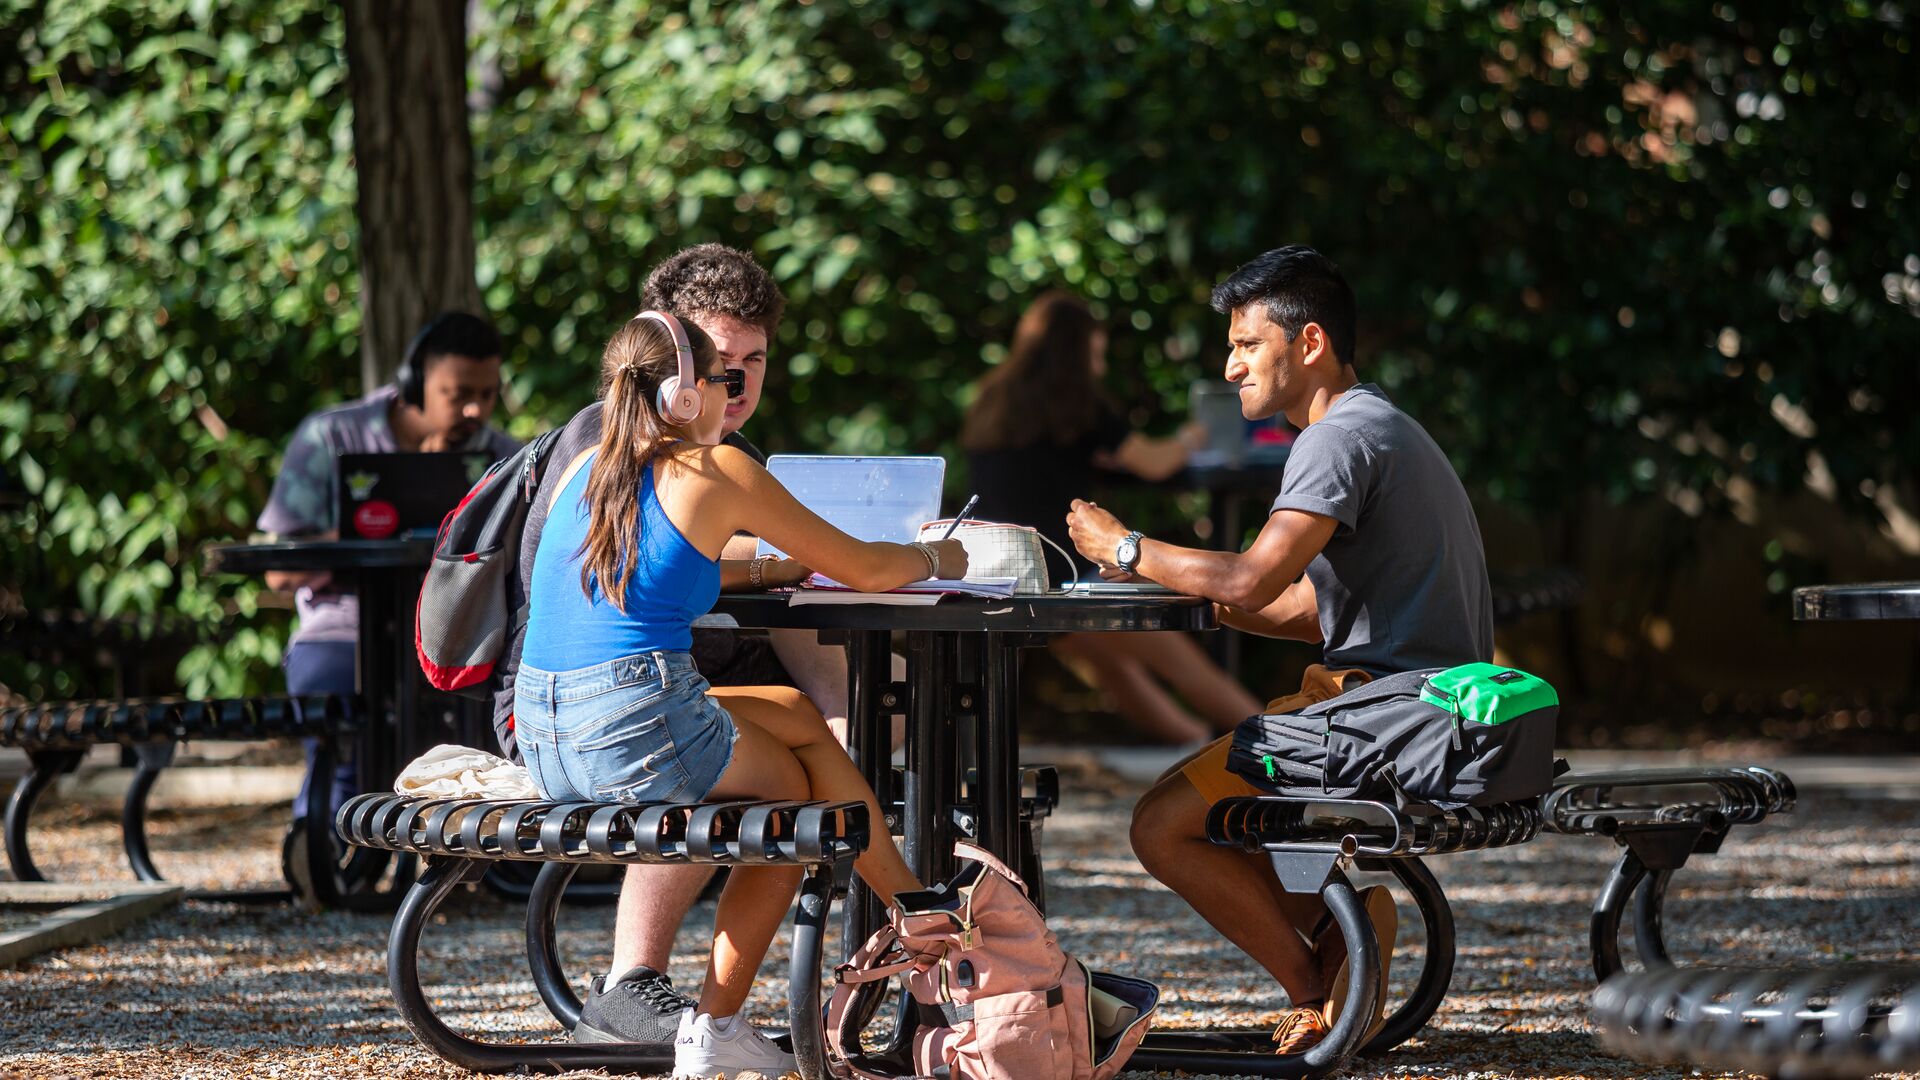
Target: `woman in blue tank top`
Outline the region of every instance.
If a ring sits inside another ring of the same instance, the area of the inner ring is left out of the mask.
[[[564,466],[535,555],[529,620],[515,694],[515,738],[536,784],[550,799],[641,802],[745,799],[865,801],[874,822],[885,820],[868,785],[810,701],[789,687],[711,689],[688,656],[692,620],[710,610],[720,590],[719,552],[737,532],[751,531],[808,565],[859,590],[882,591],[927,577],[963,577],[967,558],[958,541],[906,545],[857,541],[808,511],[748,454],[720,443],[725,403],[741,386],[698,327],[648,311],[622,326],[605,348],[602,367],[603,429],[600,443]],[[718,903],[712,956],[698,1006],[682,1017],[674,1075],[709,1076],[747,1066],[766,1071],[791,1067],[792,1058],[735,1018],[801,877],[798,867],[735,867]],[[921,887],[891,842],[875,842],[854,867],[881,900]]]

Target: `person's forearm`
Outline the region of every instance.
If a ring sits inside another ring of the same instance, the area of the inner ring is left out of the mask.
[[[1313,604],[1309,586],[1307,595],[1297,596],[1303,588],[1297,583],[1271,605],[1259,611],[1250,611],[1219,603],[1215,605],[1216,618],[1222,625],[1262,636],[1308,642],[1318,642],[1322,639],[1317,610]]]
[[[1176,439],[1146,439],[1134,470],[1140,478],[1153,482],[1164,481],[1179,472],[1186,464],[1188,457],[1188,448]]]
[[[862,559],[850,573],[844,575],[821,571],[859,592],[885,592],[903,585],[936,577],[941,569],[937,555],[932,561],[918,547],[875,540],[863,545]]]
[[[720,563],[722,592],[745,592],[760,589],[782,588],[798,584],[810,575],[810,570],[791,559],[723,559]],[[753,581],[753,565],[756,561],[760,563],[759,581]]]
[[[1266,608],[1278,598],[1285,586],[1276,588],[1264,581],[1260,569],[1242,554],[1185,548],[1149,539],[1142,539],[1140,558],[1134,573],[1180,593],[1207,598],[1250,613]]]
[[[272,590],[291,593],[308,586],[320,587],[331,581],[330,571],[290,571],[270,570],[265,572],[264,576],[267,587]]]

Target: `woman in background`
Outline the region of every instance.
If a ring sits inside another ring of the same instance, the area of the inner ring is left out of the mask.
[[[1134,431],[1099,386],[1106,373],[1107,334],[1082,299],[1057,289],[1038,297],[1019,320],[1008,358],[983,379],[964,421],[961,443],[968,457],[979,519],[1029,525],[1071,553],[1064,517],[1071,500],[1087,496],[1099,468],[1127,472],[1149,481],[1165,480],[1185,466],[1190,451],[1204,444],[1205,430],[1191,423],[1176,438],[1156,439]],[[1116,710],[1154,737],[1172,744],[1207,740],[1260,710],[1260,704],[1187,636],[1177,633],[1093,633],[1056,636],[1051,648],[1110,699]]]

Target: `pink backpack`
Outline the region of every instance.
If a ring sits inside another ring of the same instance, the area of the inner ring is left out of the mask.
[[[1158,1001],[1158,987],[1143,981],[1091,971],[1061,951],[1019,877],[986,851],[962,842],[954,854],[971,862],[954,880],[930,890],[899,894],[889,912],[889,922],[839,968],[826,1020],[829,1067],[835,1077],[890,1080],[855,1064],[861,1033],[895,974],[902,976],[919,1012],[912,1050],[917,1073],[949,1075],[954,1080],[1108,1080],[1118,1074],[1145,1034]]]

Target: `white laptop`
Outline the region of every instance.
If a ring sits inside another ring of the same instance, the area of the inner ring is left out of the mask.
[[[775,454],[766,462],[770,473],[804,505],[841,530],[861,540],[906,543],[914,541],[922,524],[939,519],[946,461],[936,456],[862,456]],[[762,538],[757,548],[760,554],[785,555]]]

